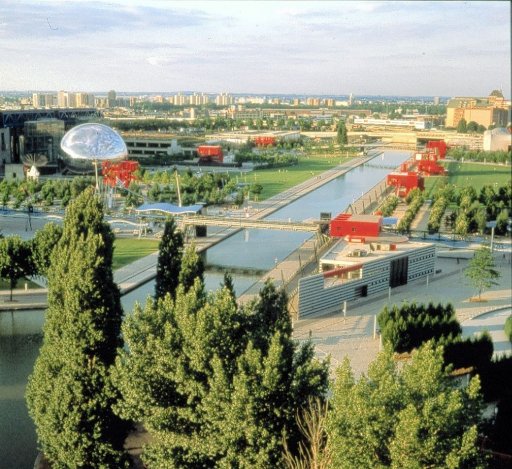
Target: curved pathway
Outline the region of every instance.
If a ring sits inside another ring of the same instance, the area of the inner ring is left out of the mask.
[[[508,307],[506,308],[500,309],[474,317],[465,321],[461,324],[462,328],[462,333],[464,337],[471,337],[477,335],[485,331],[489,332],[493,342],[494,350],[493,358],[504,356],[512,353],[512,344],[506,336],[504,330],[505,320],[512,315],[512,307]]]

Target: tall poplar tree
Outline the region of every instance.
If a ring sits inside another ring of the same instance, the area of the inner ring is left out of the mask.
[[[204,263],[199,253],[197,253],[195,245],[192,242],[184,251],[181,262],[180,272],[178,278],[179,284],[183,286],[187,291],[194,283],[196,278],[203,282],[204,280],[204,272],[205,268]]]
[[[163,298],[168,292],[173,298],[179,283],[179,276],[181,267],[183,248],[183,237],[181,233],[178,229],[172,217],[165,225],[163,235],[159,245],[159,254],[157,264],[157,271],[155,287],[155,298]]]
[[[347,131],[345,123],[343,120],[340,120],[337,127],[337,143],[341,145],[344,145],[348,143]]]
[[[44,328],[44,340],[32,374],[29,379],[26,397],[30,415],[35,422],[39,446],[54,468],[119,468],[125,465],[122,447],[127,431],[126,424],[113,413],[112,408],[118,398],[110,382],[110,371],[115,359],[117,349],[123,345],[120,334],[122,315],[119,291],[112,274],[113,235],[107,223],[103,221],[102,205],[92,190],[86,190],[69,205],[66,211],[62,236],[51,256],[51,265],[48,271],[48,306]]]

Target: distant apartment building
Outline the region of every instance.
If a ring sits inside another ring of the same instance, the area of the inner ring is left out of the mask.
[[[78,92],[80,93],[76,93],[76,107],[81,108],[94,107],[95,103],[95,98],[94,94],[82,92]]]
[[[56,107],[58,103],[57,98],[57,94],[53,93],[32,93],[32,106],[37,109],[48,108]]]
[[[316,106],[316,107],[320,106],[321,99],[317,98],[310,97],[306,99],[306,104],[309,106]]]
[[[446,127],[456,128],[463,118],[467,122],[473,121],[488,128],[490,126],[501,127],[505,127],[510,120],[510,106],[504,99],[502,92],[498,90],[494,90],[488,97],[456,97],[449,100],[447,107],[447,116],[445,122]]]
[[[401,128],[419,130],[425,130],[431,128],[431,123],[424,120],[408,119],[387,119],[365,118],[354,118],[354,126],[360,126],[365,128],[369,127],[378,128],[391,128],[389,129],[397,128]]]
[[[215,104],[219,106],[228,106],[232,104],[234,104],[234,100],[232,96],[226,93],[222,93],[216,97],[215,100]]]
[[[209,96],[204,93],[194,93],[194,94],[188,97],[188,103],[192,106],[200,106],[205,105],[209,103]]]
[[[114,107],[117,105],[116,98],[117,96],[115,90],[110,90],[107,95],[108,105],[108,107]]]

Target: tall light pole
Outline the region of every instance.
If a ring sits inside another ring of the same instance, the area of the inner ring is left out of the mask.
[[[493,251],[494,236],[495,228],[497,224],[496,220],[493,220],[488,222],[487,221],[486,226],[487,228],[491,228],[491,239],[490,248],[491,254]]]

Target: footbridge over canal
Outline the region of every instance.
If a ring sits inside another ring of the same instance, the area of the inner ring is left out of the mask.
[[[300,221],[269,220],[263,219],[257,219],[246,217],[225,217],[201,215],[189,215],[180,217],[180,222],[184,227],[191,226],[219,226],[235,228],[269,229],[285,231],[297,231],[317,233],[321,231],[321,227],[329,223],[329,221],[312,220]]]

